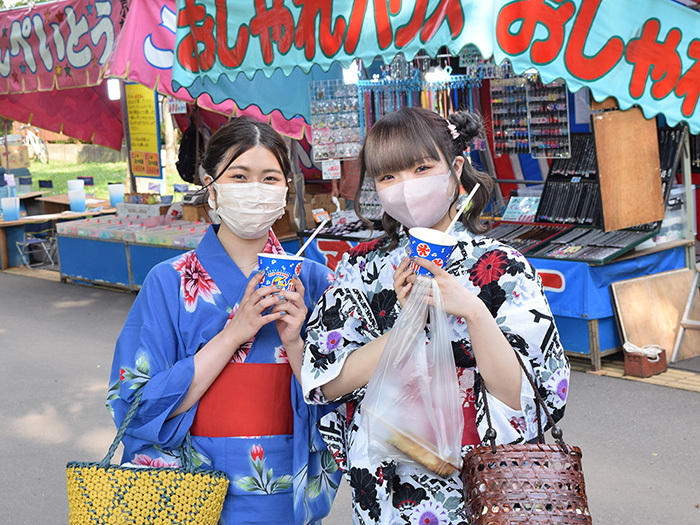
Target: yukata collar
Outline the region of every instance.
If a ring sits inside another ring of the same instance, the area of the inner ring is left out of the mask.
[[[244,294],[246,285],[249,280],[238,267],[229,256],[218,238],[219,225],[212,225],[208,229],[195,250],[197,258],[208,274],[215,282],[229,306],[233,307],[239,303]],[[270,229],[268,240],[262,253],[284,254],[285,252],[275,234]],[[256,275],[254,270],[251,276]]]

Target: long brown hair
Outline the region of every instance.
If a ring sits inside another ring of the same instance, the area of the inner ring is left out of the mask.
[[[429,158],[438,161],[444,159],[449,166],[457,156],[462,156],[469,142],[477,136],[483,136],[483,123],[477,114],[466,111],[459,111],[449,115],[449,122],[433,111],[421,108],[407,107],[386,115],[376,122],[367,134],[359,156],[360,164],[360,178],[355,197],[355,211],[362,220],[371,224],[360,212],[359,200],[364,177],[374,179],[380,175],[410,169],[423,159]],[[457,177],[465,190],[470,192],[477,182],[481,185],[473,197],[470,207],[460,218],[466,229],[474,233],[484,233],[488,228],[479,218],[488,204],[493,184],[491,177],[474,169],[466,157],[461,173],[457,174],[451,169],[452,175]],[[384,212],[382,220],[385,232],[382,243],[387,251],[398,245],[400,223]]]

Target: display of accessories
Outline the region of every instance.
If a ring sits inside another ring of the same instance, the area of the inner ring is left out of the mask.
[[[529,153],[530,149],[528,126],[527,97],[527,79],[522,76],[508,79],[495,79],[490,81],[490,89],[494,148],[495,156],[524,153]]]
[[[362,216],[370,220],[380,221],[383,214],[383,210],[376,188],[375,184],[373,179],[365,178],[362,184],[359,201],[360,212]]]
[[[522,253],[526,253],[547,241],[554,238],[559,235],[568,230],[571,226],[561,226],[530,224],[524,224],[502,221],[494,226],[487,234],[490,237],[498,240],[508,245]]]
[[[597,163],[595,145],[592,134],[585,133],[571,135],[571,157],[567,159],[554,159],[551,164],[550,169],[540,202],[537,214],[537,220],[541,222],[549,222],[598,226],[602,225],[602,207],[597,172]]]
[[[459,52],[459,66],[465,68],[468,74],[473,74],[477,76],[481,79],[488,79],[509,78],[514,75],[510,61],[506,58],[500,65],[496,65],[493,56],[487,59],[484,59],[480,50],[474,44],[468,44]],[[476,70],[474,74],[470,72]]]
[[[527,107],[529,126],[530,154],[536,158],[548,158],[569,157],[571,153],[570,144],[570,132],[568,114],[567,88],[563,81],[556,81],[546,85],[540,82],[527,82]]]
[[[679,166],[685,135],[688,131],[687,126],[683,125],[672,128],[659,128],[658,132],[660,163],[660,167],[662,182],[662,190],[664,197],[664,202],[668,202],[669,195],[671,187],[675,181],[675,176]],[[691,136],[691,139],[697,137]]]
[[[586,262],[593,264],[604,264],[622,255],[648,239],[652,238],[658,233],[658,229],[651,231],[633,229],[617,230],[607,232],[598,228],[574,227],[565,233],[550,240],[535,250],[528,252],[528,256],[532,257],[561,259]]]
[[[309,95],[313,136],[313,156],[315,161],[331,159],[357,158],[361,145],[361,138],[359,112],[359,103],[357,86],[352,84],[346,84],[341,80],[309,81]]]
[[[317,236],[320,239],[327,239],[346,240],[350,238],[360,241],[378,237],[384,234],[381,223],[377,221],[371,221],[373,227],[371,233],[368,224],[360,220],[351,222],[347,222],[340,224],[330,224],[321,229]],[[299,233],[299,237],[309,237],[315,230],[311,229]]]
[[[700,170],[700,135],[690,135],[690,149],[691,165],[693,169]]]

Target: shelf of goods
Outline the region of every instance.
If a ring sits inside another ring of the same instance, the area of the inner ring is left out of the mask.
[[[684,216],[678,203],[682,196],[672,189],[673,179],[678,170],[686,129],[680,127],[675,129],[661,128],[652,140],[658,140],[659,171],[661,175],[661,204],[665,206],[666,214],[664,220],[607,231],[604,227],[620,219],[607,213],[611,206],[609,188],[610,181],[600,174],[596,144],[592,134],[572,134],[571,158],[553,160],[541,195],[534,222],[500,221],[487,234],[522,252],[540,274],[564,347],[568,352],[590,355],[593,369],[600,369],[602,357],[620,350],[621,344],[609,289],[610,284],[618,281],[687,267],[687,246],[693,239],[679,231],[680,217]],[[636,199],[643,190],[638,184],[633,195],[620,195],[617,202],[621,205],[632,197]]]
[[[97,218],[57,223],[57,237],[62,281],[100,284],[135,290],[140,289],[149,270],[158,263],[180,255],[196,247],[207,228],[207,223],[180,220],[157,224],[162,221],[132,219],[113,215]]]

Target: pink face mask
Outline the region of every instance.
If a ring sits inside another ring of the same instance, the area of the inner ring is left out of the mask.
[[[449,210],[455,193],[455,184],[450,172],[440,175],[420,177],[398,183],[378,191],[378,195],[385,212],[406,227],[423,227],[430,228],[440,221]]]

